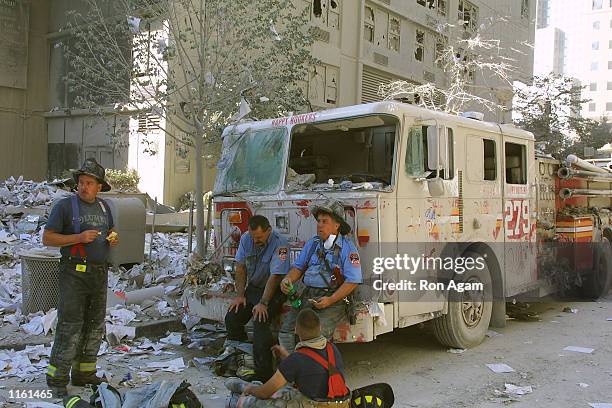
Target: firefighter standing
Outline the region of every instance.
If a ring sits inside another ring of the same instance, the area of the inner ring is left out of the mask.
[[[286,294],[290,294],[294,283],[303,277],[305,288],[301,295],[301,305],[292,309],[285,318],[279,334],[279,343],[289,351],[293,351],[295,344],[295,337],[294,333],[296,318],[300,310],[306,307],[313,307],[319,316],[321,323],[321,333],[330,341],[337,324],[347,318],[347,298],[362,281],[362,275],[359,254],[353,242],[346,236],[351,229],[344,219],[344,207],[340,202],[333,200],[328,200],[321,205],[312,207],[310,212],[317,221],[317,235],[307,242],[289,273],[281,282],[281,290]]]
[[[46,377],[47,383],[56,397],[64,397],[67,393],[66,387],[70,376],[74,386],[94,385],[98,384],[102,381],[96,375],[96,359],[104,333],[105,325],[109,248],[118,244],[117,234],[113,230],[114,223],[109,207],[103,200],[96,197],[99,191],[109,191],[111,187],[105,180],[105,169],[93,159],[87,159],[79,170],[72,174],[77,185],[77,194],[60,200],[52,209],[43,235],[43,245],[61,247],[58,317],[57,328]]]

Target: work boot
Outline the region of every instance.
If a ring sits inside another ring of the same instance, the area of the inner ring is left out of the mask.
[[[96,376],[95,372],[90,374],[85,375],[81,374],[75,375],[72,376],[71,381],[72,385],[81,387],[89,385],[96,386],[109,381],[104,377],[100,378]]]
[[[68,394],[67,389],[65,385],[49,385],[48,383],[47,387],[51,390],[52,396],[55,399],[61,399],[67,396],[68,396]]]
[[[66,377],[58,378],[47,375],[46,380],[47,387],[51,390],[53,398],[59,399],[64,397],[68,395],[66,386],[68,382],[68,380]]]

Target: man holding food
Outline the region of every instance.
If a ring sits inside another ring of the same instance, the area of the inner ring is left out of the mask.
[[[67,395],[66,387],[70,377],[73,386],[100,385],[101,379],[96,376],[96,361],[105,328],[109,248],[118,244],[118,234],[112,230],[114,226],[112,214],[106,202],[96,195],[101,191],[109,191],[112,187],[105,181],[105,169],[97,163],[95,159],[86,160],[81,168],[72,174],[77,185],[77,194],[60,200],[52,209],[43,236],[43,245],[61,247],[59,290],[58,322],[46,377],[47,383],[56,398]]]

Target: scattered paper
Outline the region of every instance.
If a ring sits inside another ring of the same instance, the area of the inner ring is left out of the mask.
[[[589,403],[589,406],[592,408],[612,408],[612,403]]]
[[[135,327],[129,326],[118,325],[110,324],[106,324],[106,332],[107,338],[111,344],[111,345],[115,344],[120,341],[125,337],[132,340],[135,336]],[[117,341],[110,341],[115,340]],[[114,336],[114,338],[111,337]]]
[[[514,369],[506,364],[501,363],[498,363],[494,364],[486,364],[487,367],[492,371],[496,373],[507,373],[514,372]]]
[[[158,362],[151,362],[146,365],[147,368],[158,368],[163,371],[176,372],[181,372],[186,367],[182,357],[176,359]]]
[[[578,386],[582,388],[588,388],[589,386],[589,384],[585,383],[577,383]]]
[[[569,307],[565,307],[563,310],[563,312],[574,314],[578,313],[578,309]]]
[[[47,402],[26,402],[25,404],[26,408],[64,408],[60,405],[59,405]]]
[[[462,354],[467,350],[463,349],[456,349],[450,348],[452,349],[448,349],[447,352],[453,354]]]
[[[114,308],[109,310],[112,322],[121,325],[126,326],[136,318],[136,313],[130,310],[125,308],[121,308],[119,305]]]
[[[563,349],[565,351],[570,351],[582,353],[591,353],[595,350],[593,348],[589,348],[574,346],[568,346]]]
[[[612,321],[612,316],[611,318],[607,318],[606,320],[608,321]]]
[[[177,345],[181,345],[182,343],[182,335],[179,333],[172,333],[168,336],[160,339],[160,342],[166,344]]]
[[[505,386],[505,390],[508,394],[517,395],[523,395],[531,393],[533,392],[532,386],[517,386],[513,384],[506,383]]]
[[[46,336],[51,330],[55,330],[55,329],[57,322],[57,313],[58,313],[56,309],[51,309],[42,318],[43,327],[43,331]]]
[[[21,326],[22,330],[29,335],[38,335],[43,334],[44,330],[43,319],[41,316],[35,316],[30,322]]]

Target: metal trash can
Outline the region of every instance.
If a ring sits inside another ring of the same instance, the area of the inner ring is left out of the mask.
[[[21,262],[22,302],[22,314],[34,313],[40,311],[47,312],[49,309],[58,307],[59,293],[60,255],[59,251],[38,249],[20,253]]]

